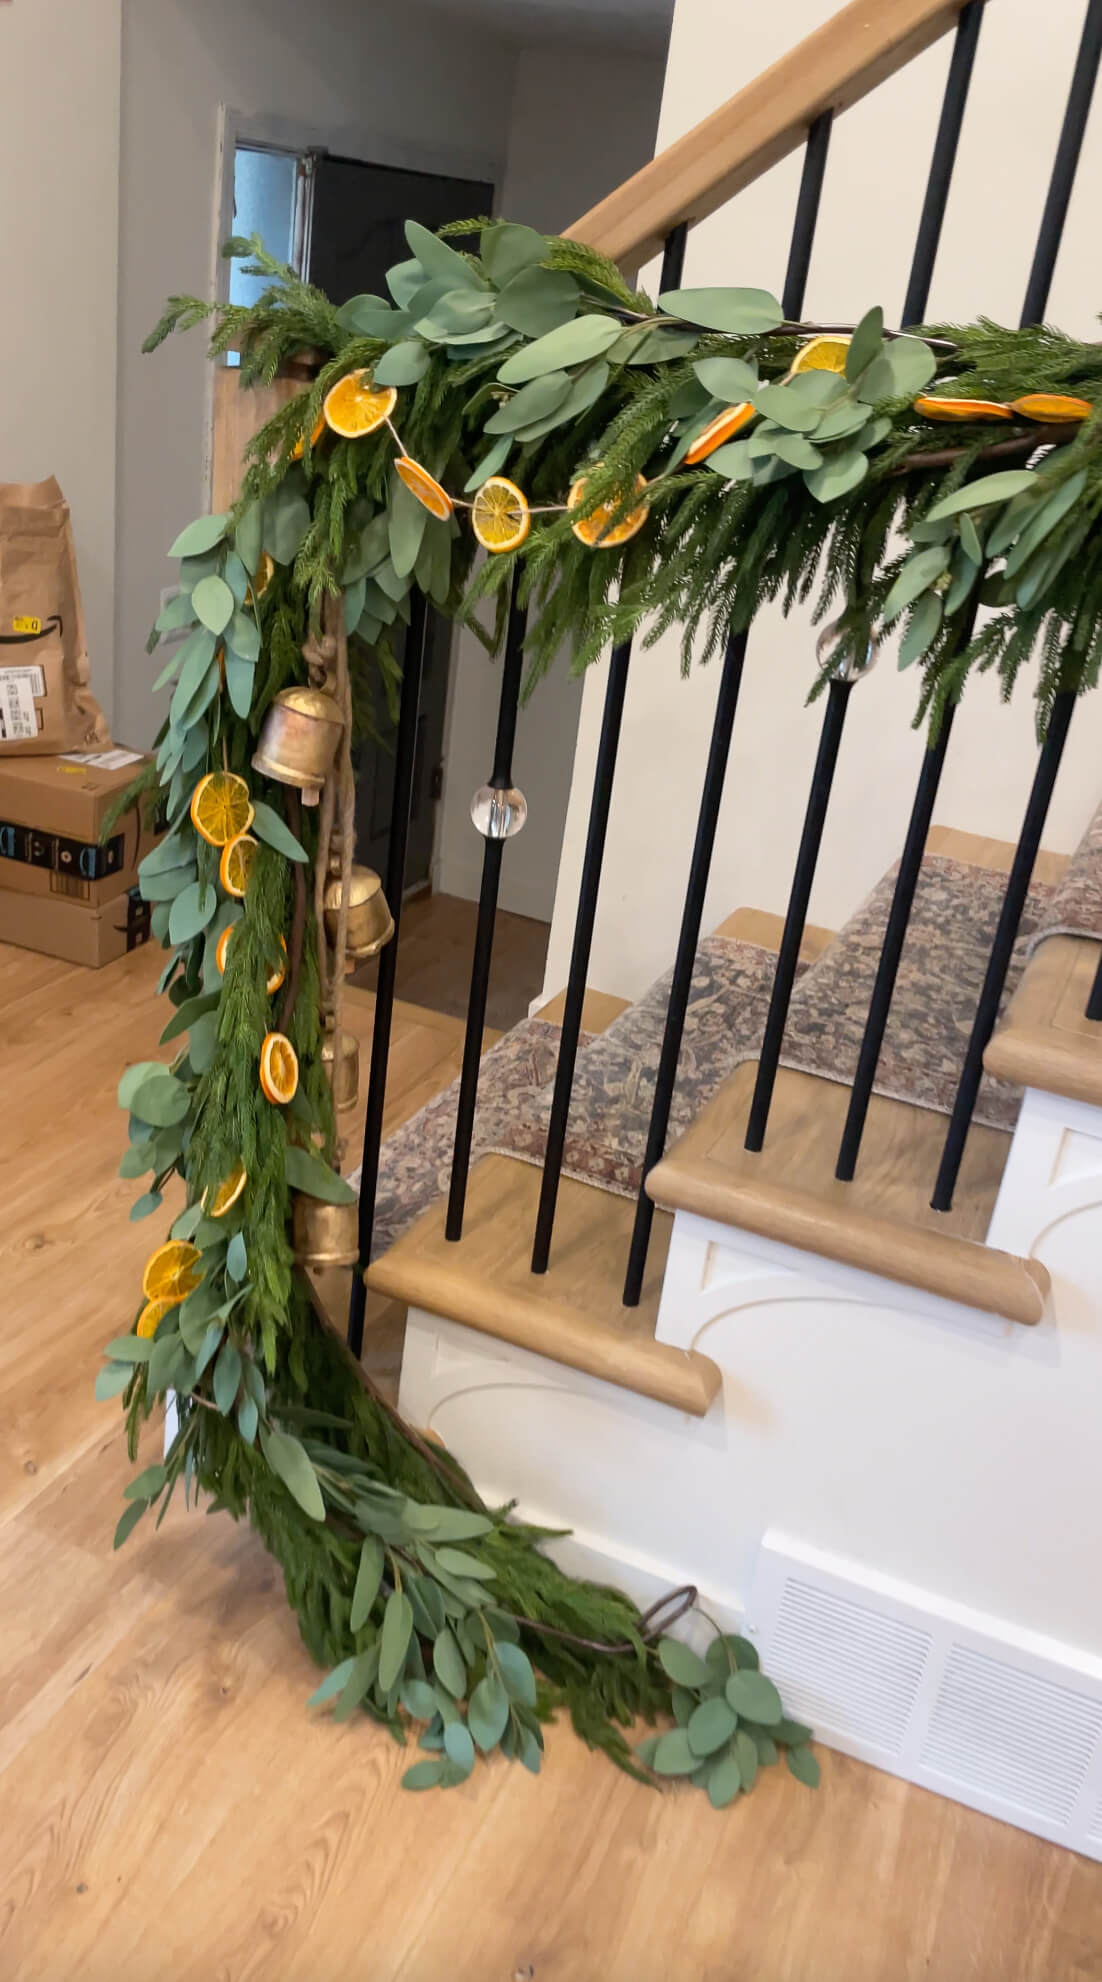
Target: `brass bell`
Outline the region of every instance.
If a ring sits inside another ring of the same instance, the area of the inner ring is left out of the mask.
[[[335,699],[323,690],[304,685],[296,685],[279,691],[268,709],[252,761],[253,767],[269,778],[301,789],[304,804],[316,804],[331,769],[344,726],[340,709]]]
[[[340,1038],[340,1052],[336,1052],[336,1040],[332,1034],[323,1039],[321,1050],[321,1061],[332,1090],[334,1106],[339,1111],[355,1107],[358,1098],[359,1044],[354,1035],[342,1031]]]
[[[334,1204],[303,1193],[292,1193],[292,1242],[295,1259],[299,1264],[315,1268],[354,1266],[358,1260],[358,1207],[356,1203]]]
[[[394,923],[377,872],[355,863],[351,869],[348,884],[347,956],[359,962],[377,954],[394,934]],[[336,944],[342,896],[342,883],[338,876],[327,881],[324,894],[324,921],[329,942]]]

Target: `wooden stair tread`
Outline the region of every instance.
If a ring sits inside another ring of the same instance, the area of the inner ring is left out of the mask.
[[[1102,1106],[1102,1023],[1086,1019],[1085,1010],[1098,966],[1100,945],[1088,938],[1064,935],[1047,937],[1030,958],[1004,1021],[994,1034],[985,1054],[985,1068],[998,1077],[1096,1106]]]
[[[655,1342],[654,1335],[672,1220],[660,1212],[656,1218],[641,1303],[633,1310],[621,1306],[621,1291],[635,1209],[634,1202],[564,1177],[560,1184],[550,1270],[542,1277],[531,1274],[530,1258],[542,1173],[537,1167],[493,1154],[476,1163],[470,1175],[462,1241],[452,1244],[444,1238],[445,1204],[435,1205],[367,1271],[368,1289],[428,1310],[695,1415],[704,1415],[722,1383],[719,1370],[706,1356]]]
[[[1026,1323],[1040,1320],[1049,1278],[1038,1262],[1021,1260],[982,1245],[1011,1140],[1006,1132],[975,1125],[968,1139],[953,1211],[941,1215],[930,1208],[929,1197],[946,1131],[945,1116],[879,1096],[872,1096],[855,1182],[839,1183],[833,1173],[849,1096],[848,1086],[785,1068],[779,1070],[764,1151],[753,1155],[742,1147],[757,1063],[739,1068],[648,1179],[648,1192],[657,1204],[717,1220]]]

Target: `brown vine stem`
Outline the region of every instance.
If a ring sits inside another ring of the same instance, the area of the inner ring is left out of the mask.
[[[1079,430],[1078,423],[1053,423],[1034,427],[1030,432],[1018,434],[1007,440],[993,444],[974,457],[977,462],[1027,456],[1041,447],[1067,445]],[[900,461],[893,472],[897,474],[936,467],[950,466],[969,452],[965,447],[957,447],[912,454]]]
[[[279,1029],[286,1034],[294,1011],[299,985],[305,937],[307,903],[305,877],[302,863],[296,860],[293,864],[294,898],[288,966],[287,984],[280,1012]],[[289,787],[287,793],[288,822],[291,830],[301,842],[302,816],[300,795],[296,788]]]

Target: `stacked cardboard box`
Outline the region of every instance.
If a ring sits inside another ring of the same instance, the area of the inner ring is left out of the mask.
[[[137,866],[154,839],[135,808],[119,819],[107,841],[100,839],[109,810],[131,783],[143,760],[141,753],[115,748],[58,756],[0,755],[0,940],[84,964],[103,965],[149,939],[149,911],[137,894]]]

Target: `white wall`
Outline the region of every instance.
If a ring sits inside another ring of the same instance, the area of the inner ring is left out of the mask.
[[[662,53],[623,55],[603,45],[573,45],[524,49],[518,57],[500,212],[548,232],[561,231],[652,156],[664,67]],[[515,777],[529,802],[529,821],[523,833],[509,847],[502,865],[501,906],[547,921],[552,911],[582,699],[582,681],[572,678],[564,656],[519,717],[514,765]],[[438,890],[470,898],[478,894],[483,846],[469,819],[470,798],[490,773],[501,672],[469,630],[457,637],[450,690],[444,797],[439,816],[434,881]]]
[[[1081,0],[1050,0],[1040,35],[1035,0],[1001,0],[985,14],[973,87],[930,305],[930,316],[1017,319],[1084,11]],[[624,995],[637,996],[672,958],[718,681],[718,663],[680,681],[676,639],[633,659],[589,983]],[[890,321],[898,318],[950,50],[946,39],[840,119],[834,134],[807,296],[807,314],[851,320],[880,300]],[[813,676],[813,634],[805,617],[768,612],[754,624],[705,918],[706,928],[743,903],[781,911],[785,905],[822,711],[801,706]],[[909,726],[916,698],[913,675],[898,675],[889,649],[874,676],[854,693],[812,909],[813,920],[837,927],[883,872],[901,845],[922,745]],[[833,0],[790,0],[785,8],[732,9],[726,0],[677,0],[659,133],[661,149],[834,12]],[[954,826],[1016,839],[1035,756],[1029,679],[1022,677],[1011,709],[1003,709],[991,680],[970,683],[952,742],[937,817]],[[781,285],[800,169],[793,156],[692,234],[685,282]],[[1051,320],[1084,337],[1094,336],[1102,286],[1095,196],[1102,164],[1102,95],[1096,100],[1050,304]],[[565,980],[606,672],[603,664],[587,680],[546,978],[549,991]],[[1078,710],[1046,836],[1053,849],[1071,848],[1101,794],[1102,701],[1095,695]]]
[[[0,8],[0,76],[4,81],[0,133],[0,257],[4,294],[0,335],[0,481],[34,481],[55,474],[71,506],[95,691],[111,716],[114,616],[115,466],[120,0],[34,0]]]
[[[442,171],[499,171],[515,58],[493,34],[410,4],[371,7],[360,0],[331,0],[323,10],[286,0],[126,0],[123,9],[122,179],[119,332],[118,731],[136,744],[149,741],[164,713],[150,689],[158,668],[144,653],[145,636],[157,609],[159,588],[175,577],[165,552],[180,526],[207,506],[204,459],[209,420],[203,334],[195,331],[146,358],[139,347],[170,292],[211,293],[218,167],[219,105],[253,117],[283,120],[337,152]],[[55,0],[51,11],[75,13]],[[14,8],[16,18],[38,5]]]

